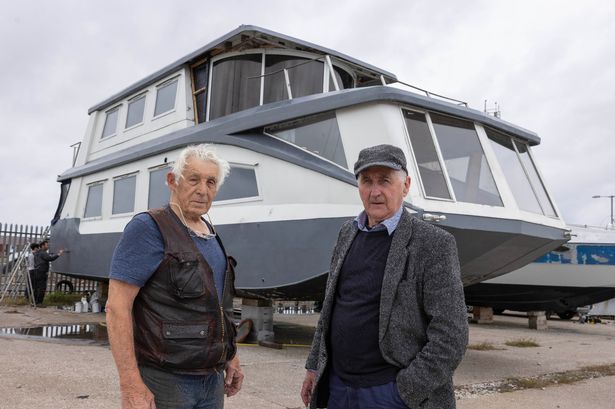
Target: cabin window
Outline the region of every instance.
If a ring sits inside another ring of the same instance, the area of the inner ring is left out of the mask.
[[[451,199],[451,197],[443,171],[425,115],[426,114],[407,110],[403,110],[404,117],[412,148],[418,167],[425,194],[428,197]]]
[[[148,209],[153,209],[163,207],[169,203],[170,191],[166,183],[166,176],[171,169],[168,165],[163,167],[157,168],[150,170],[149,179],[148,205]]]
[[[177,79],[160,85],[157,89],[156,103],[155,106],[154,117],[161,115],[174,109],[175,108],[175,104],[177,89],[178,80]]]
[[[282,100],[289,99],[284,70],[287,70],[290,82],[292,98],[321,93],[323,87],[324,65],[322,61],[316,61],[293,56],[275,55],[267,55],[265,63],[264,94],[263,103],[269,103]]]
[[[125,127],[129,128],[143,122],[144,111],[145,105],[145,94],[144,94],[129,101],[128,104],[126,123]]]
[[[262,58],[262,54],[247,54],[216,61],[213,65],[212,73],[210,107],[209,119],[211,120],[236,112],[260,105],[260,82]]]
[[[192,69],[193,96],[193,100],[195,108],[195,123],[203,123],[206,119],[207,86],[209,63],[206,61],[196,65]]]
[[[537,169],[529,153],[529,146],[526,144],[515,140],[515,144],[520,157],[535,192],[542,209],[543,214],[550,217],[557,217],[556,213],[538,173]]]
[[[276,125],[265,129],[265,132],[275,136],[331,161],[347,169],[348,167],[341,137],[336,118],[334,112],[329,114],[321,115],[299,121],[294,121],[292,125],[284,124]]]
[[[523,210],[534,213],[542,214],[541,209],[519,157],[513,144],[512,139],[508,136],[485,127],[486,133],[491,142],[491,145],[496,155],[510,187],[519,207]]]
[[[102,138],[110,137],[116,134],[117,125],[119,112],[119,106],[113,109],[106,112],[106,116],[102,134]]]
[[[88,186],[88,191],[85,209],[84,218],[96,217],[100,217],[102,213],[103,183],[96,183]]]
[[[134,211],[135,194],[136,184],[136,175],[133,175],[121,177],[114,180],[114,190],[112,210],[112,214],[117,214],[130,213]]]
[[[431,120],[451,184],[457,201],[496,206],[503,206],[498,190],[478,138],[478,135],[472,122],[433,113],[430,113]]]
[[[338,67],[334,66],[334,73],[340,90],[344,89],[348,89],[353,87],[353,78],[349,73],[342,69]],[[329,82],[329,91],[335,91],[335,85],[331,79]]]
[[[226,177],[222,186],[215,197],[215,202],[226,200],[239,199],[243,198],[258,197],[259,195],[255,169],[250,167],[247,167],[231,165],[231,169],[229,175]]]

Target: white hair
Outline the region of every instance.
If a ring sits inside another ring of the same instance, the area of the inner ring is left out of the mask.
[[[181,151],[171,170],[175,177],[175,184],[177,185],[189,159],[194,158],[204,161],[208,161],[217,165],[218,169],[217,185],[219,189],[230,171],[230,166],[227,161],[219,157],[214,149],[212,144],[201,144],[197,145],[192,145],[188,146]]]

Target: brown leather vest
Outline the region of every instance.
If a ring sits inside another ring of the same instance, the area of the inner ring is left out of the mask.
[[[232,314],[234,289],[234,259],[228,257],[223,293],[223,302],[219,301],[211,268],[176,215],[168,207],[150,210],[149,213],[157,224],[165,243],[164,257],[158,268],[137,295],[133,308],[135,349],[138,365],[151,366],[174,373],[185,374],[207,374],[223,368],[226,362],[233,358],[236,352],[235,338],[236,330],[231,318]],[[216,237],[223,250],[221,240]]]

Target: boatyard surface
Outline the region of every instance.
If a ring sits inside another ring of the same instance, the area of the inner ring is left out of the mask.
[[[458,397],[457,406],[461,409],[502,409],[525,408],[598,409],[614,407],[615,395],[615,335],[615,324],[608,320],[600,324],[581,324],[576,321],[551,320],[546,332],[527,329],[527,319],[521,315],[495,316],[494,323],[482,325],[470,324],[470,345],[454,379]],[[26,306],[4,307],[0,308],[0,328],[40,327],[49,324],[67,326],[87,323],[98,329],[90,339],[43,339],[39,336],[25,335],[0,335],[0,409],[49,408],[119,408],[119,391],[115,367],[104,333],[104,314],[81,314],[49,308],[35,310]],[[302,408],[299,392],[305,371],[303,366],[308,352],[309,339],[318,318],[318,314],[288,315],[275,313],[276,340],[284,344],[281,350],[243,343],[239,348],[241,363],[246,376],[243,389],[238,396],[226,400],[225,407],[231,409],[245,408],[254,409]]]

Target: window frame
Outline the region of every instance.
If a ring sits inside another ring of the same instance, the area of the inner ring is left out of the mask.
[[[177,110],[177,95],[179,91],[179,80],[182,74],[179,74],[163,81],[155,86],[156,90],[156,97],[154,102],[153,113],[152,121],[170,114]],[[169,86],[175,82],[176,84],[174,100],[174,103],[172,108],[166,111],[156,114],[156,110],[157,104],[159,100],[159,93],[162,88]]]
[[[105,119],[101,133],[100,139],[101,141],[110,139],[111,138],[117,136],[119,132],[118,128],[120,116],[120,109],[123,104],[119,104],[105,111]],[[113,132],[105,136],[105,131],[107,123],[108,118],[110,113],[116,113],[117,115],[115,121],[115,128]]]
[[[210,72],[213,66],[210,64],[210,60],[208,58],[204,58],[190,65],[190,73],[192,97],[195,124],[203,123],[208,121],[209,113],[209,92],[211,80],[211,74]],[[196,81],[195,70],[202,65],[205,65],[207,68],[206,80],[205,85],[203,88],[196,89]],[[201,93],[205,93],[205,117],[203,121],[199,121],[197,99],[197,95],[203,94]]]
[[[291,56],[301,58],[306,58],[312,60],[317,56],[318,60],[322,59],[323,65],[323,81],[321,93],[332,92],[324,85],[329,83],[330,78],[334,73],[329,72],[327,57],[331,58],[331,65],[344,71],[352,78],[352,88],[356,88],[357,84],[357,80],[356,73],[352,70],[347,65],[337,61],[334,57],[329,54],[316,55],[306,51],[282,49],[269,49],[255,48],[241,51],[226,53],[213,57],[209,59],[207,91],[207,97],[206,122],[210,122],[211,97],[213,66],[217,61],[241,55],[254,54],[261,54],[260,92],[258,106],[264,105],[264,93],[265,71],[266,56],[270,55]]]
[[[544,178],[537,165],[530,146],[528,142],[516,136],[492,127],[485,126],[485,135],[489,142],[494,143],[487,132],[489,130],[510,139],[512,145],[518,162],[520,164],[526,179],[530,187],[541,213],[536,213],[522,208],[514,191],[511,190],[511,194],[518,209],[523,212],[550,218],[551,219],[560,219],[560,213],[553,200],[551,195],[544,182]],[[527,154],[539,179],[540,187],[543,189],[547,199],[553,210],[554,215],[548,215],[544,208],[542,203],[526,167],[517,146],[518,143],[527,146]],[[510,189],[510,184],[506,178],[505,173],[504,176],[506,182]]]
[[[238,198],[229,199],[221,200],[214,200],[212,203],[212,207],[216,207],[218,205],[225,205],[258,201],[262,201],[263,199],[261,188],[259,173],[259,162],[248,163],[234,162],[229,162],[232,174],[232,168],[237,168],[253,170],[255,175],[256,188],[258,193],[258,196],[250,196]]]
[[[458,202],[451,184],[447,168],[444,162],[441,150],[429,115],[429,111],[406,106],[401,106],[399,111],[401,118],[403,127],[406,138],[405,138],[409,151],[412,156],[413,165],[415,169],[416,176],[418,179],[422,194],[425,199],[449,202]],[[444,198],[427,195],[420,172],[418,168],[418,162],[410,138],[408,127],[406,125],[403,110],[406,110],[425,115],[426,121],[439,163],[440,167],[442,171],[450,198]]]
[[[113,193],[111,203],[111,218],[118,217],[123,217],[134,214],[137,202],[136,199],[138,184],[138,178],[139,170],[134,172],[128,173],[113,177]],[[119,213],[114,213],[115,191],[115,185],[116,181],[128,179],[134,177],[135,179],[133,199],[133,207],[132,211]]]
[[[265,130],[268,127],[276,127],[283,130],[299,128],[303,122],[309,122],[308,125],[317,122],[321,122],[320,118],[331,119],[326,117],[333,113],[333,119],[335,119],[337,124],[337,116],[336,111],[327,111],[318,114],[305,116],[274,124],[264,127],[262,133],[279,141],[281,141],[295,148],[299,149],[312,155],[321,160],[324,160],[346,171],[352,172],[351,165],[348,160],[346,149],[343,144],[343,137],[338,125],[338,130],[342,144],[343,153],[348,167],[344,167],[336,162],[302,147]]]
[[[98,220],[102,220],[103,216],[104,194],[104,188],[105,182],[109,179],[104,179],[86,183],[85,186],[87,187],[87,191],[83,210],[82,215],[83,215],[81,220],[84,221]],[[90,188],[96,186],[101,186],[101,196],[100,215],[94,216],[86,216],[87,207],[89,198]]]
[[[446,170],[446,175],[449,180],[451,192],[452,192],[457,203],[462,203],[474,205],[487,206],[501,208],[505,208],[506,204],[502,195],[501,189],[497,182],[496,176],[493,170],[493,166],[488,155],[486,153],[487,148],[485,146],[484,142],[481,138],[477,122],[471,119],[460,117],[445,113],[434,111],[433,113],[440,116],[452,118],[455,120],[469,122],[471,123],[484,159],[487,166],[499,199],[500,199],[501,205],[497,205],[464,201],[458,200],[454,194],[454,190],[450,178],[443,155],[441,157],[442,163]],[[441,149],[440,146],[435,128],[432,121],[431,116],[429,116],[429,122],[431,126],[431,129],[439,150]],[[480,189],[480,178],[479,176],[478,186]],[[431,113],[427,111],[428,115]]]
[[[127,131],[142,125],[144,124],[145,115],[147,99],[146,99],[148,91],[145,91],[127,100],[126,120],[124,126],[124,131]],[[141,117],[141,121],[129,126],[128,127],[128,122],[130,111],[130,105],[134,103],[143,98],[143,112]]]
[[[147,195],[147,199],[146,206],[148,210],[151,209],[150,204],[151,182],[151,176],[152,172],[164,169],[168,169],[168,171],[171,171],[173,167],[173,162],[168,162],[158,165],[152,166],[147,168],[148,174]],[[169,191],[169,195],[170,197],[170,193]]]

